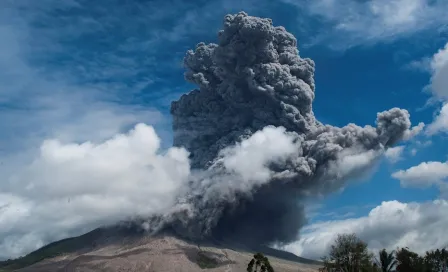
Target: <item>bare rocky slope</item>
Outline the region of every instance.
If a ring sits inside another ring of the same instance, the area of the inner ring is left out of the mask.
[[[143,272],[147,271],[156,272],[224,271],[246,271],[247,265],[255,251],[261,252],[268,256],[272,265],[276,272],[303,271],[317,271],[321,266],[319,262],[302,258],[290,253],[261,246],[256,248],[239,245],[233,242],[226,242],[210,240],[197,242],[183,240],[169,233],[165,233],[154,236],[127,230],[112,228],[101,228],[81,236],[59,241],[42,248],[26,256],[13,261],[0,263],[0,271],[44,272],[55,271],[78,271],[82,272],[97,271]]]

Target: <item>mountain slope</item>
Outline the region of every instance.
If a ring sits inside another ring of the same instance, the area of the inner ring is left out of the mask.
[[[261,246],[255,249],[235,243],[220,241],[209,240],[198,243],[183,240],[168,233],[152,236],[134,230],[114,227],[97,229],[86,234],[52,243],[21,258],[12,261],[0,262],[0,271],[21,271],[25,272],[54,271],[165,271],[180,271],[184,272],[205,270],[210,271],[245,271],[247,264],[256,250],[268,256],[276,272],[301,271],[316,271],[320,266],[318,262],[301,258],[293,254]]]

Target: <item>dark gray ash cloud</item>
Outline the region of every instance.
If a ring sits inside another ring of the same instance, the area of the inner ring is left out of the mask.
[[[204,235],[208,234],[218,238],[235,239],[249,243],[286,243],[297,239],[298,232],[306,222],[302,200],[307,197],[326,194],[341,188],[349,179],[357,177],[370,168],[385,150],[403,139],[410,131],[409,113],[405,109],[394,108],[377,114],[376,127],[351,124],[341,128],[322,124],[314,116],[312,104],[315,97],[314,62],[299,55],[296,38],[280,26],[275,27],[270,19],[249,16],[243,12],[225,16],[223,30],[219,31],[217,44],[198,43],[195,50],[188,50],[184,60],[186,80],[197,85],[197,89],[191,91],[172,103],[171,110],[173,117],[174,145],[185,147],[190,153],[191,163],[194,169],[207,169],[201,178],[191,182],[191,188],[186,201],[193,206],[193,217],[176,217],[181,224],[172,224],[180,232]],[[293,143],[294,154],[267,164],[271,174],[269,180],[245,190],[238,190],[229,197],[206,197],[213,186],[203,186],[205,180],[218,184],[234,178],[236,183],[240,177],[232,175],[227,166],[218,163],[224,156],[222,152],[237,143],[246,140],[269,125],[272,129],[283,128],[283,132]]]

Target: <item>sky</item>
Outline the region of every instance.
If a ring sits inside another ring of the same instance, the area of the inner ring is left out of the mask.
[[[361,179],[352,181],[338,193],[310,201],[307,207],[309,222],[296,242],[284,248],[303,257],[318,258],[324,254],[337,234],[354,232],[368,242],[371,250],[404,246],[421,251],[448,246],[448,239],[444,233],[448,220],[448,147],[446,140],[448,129],[448,48],[448,2],[441,0],[271,0],[155,1],[81,0],[6,0],[0,2],[0,258],[17,257],[53,241],[88,231],[103,224],[112,223],[127,216],[168,210],[174,199],[166,198],[178,191],[189,170],[186,150],[172,147],[170,103],[194,87],[183,79],[182,57],[199,42],[214,42],[225,15],[245,10],[249,15],[272,18],[274,25],[281,25],[297,37],[300,56],[312,58],[316,65],[316,98],[313,105],[314,113],[322,123],[338,126],[354,123],[360,125],[374,124],[377,113],[393,107],[408,109],[412,124],[419,127],[419,135],[387,151],[382,161]],[[162,166],[176,164],[175,171],[165,171],[163,167],[148,169],[145,165]],[[143,185],[149,175],[151,179],[150,188]]]

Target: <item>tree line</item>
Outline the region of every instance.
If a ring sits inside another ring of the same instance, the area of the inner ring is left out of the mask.
[[[322,258],[325,267],[320,271],[337,272],[428,272],[448,272],[448,252],[445,248],[428,251],[422,255],[417,254],[406,247],[402,248],[398,248],[389,252],[385,249],[380,250],[377,257],[368,251],[367,244],[354,234],[339,234],[330,249],[329,254]]]

